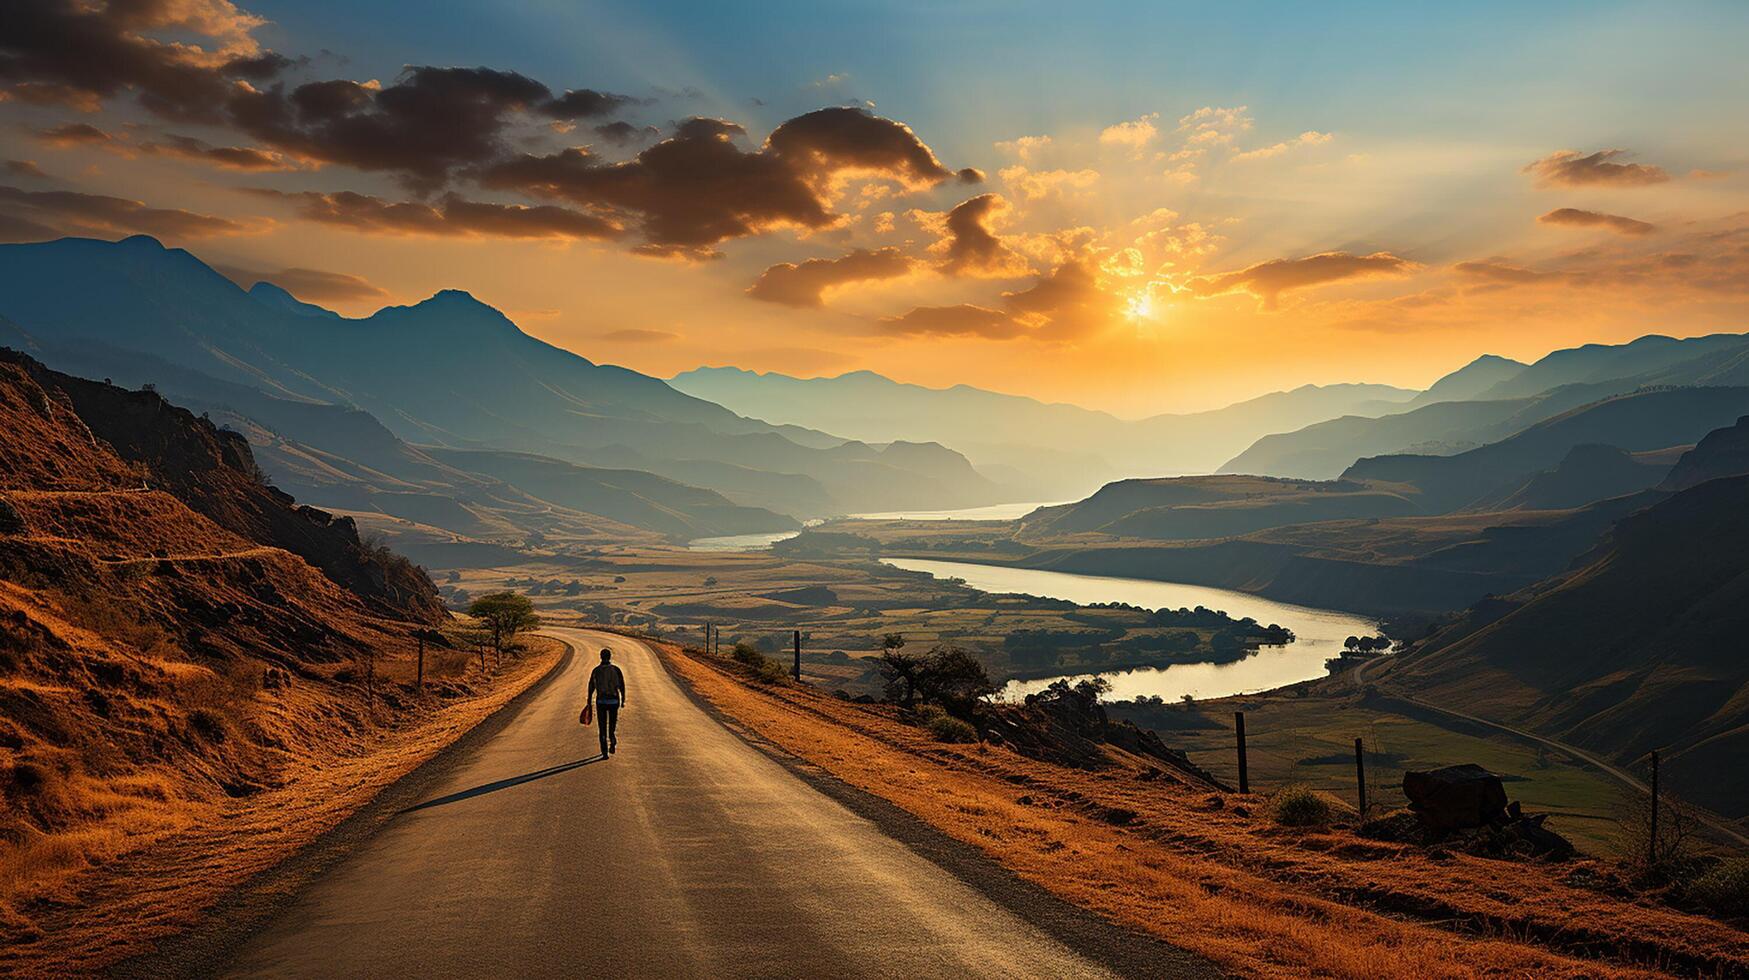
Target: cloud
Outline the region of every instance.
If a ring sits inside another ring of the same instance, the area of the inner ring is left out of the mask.
[[[598,117],[612,113],[625,106],[639,101],[627,96],[587,89],[573,89],[538,106],[540,113],[556,119],[569,120]]]
[[[660,137],[662,131],[652,126],[640,126],[621,120],[598,125],[592,128],[596,135],[610,143],[621,146],[642,142]]]
[[[1525,166],[1521,172],[1537,177],[1540,187],[1571,187],[1597,185],[1624,187],[1644,186],[1666,182],[1671,178],[1665,170],[1657,166],[1634,163],[1618,163],[1612,161],[1628,151],[1620,149],[1605,149],[1587,155],[1571,150],[1558,151]]]
[[[34,161],[19,159],[5,160],[4,167],[7,174],[14,177],[41,179],[50,179],[48,174],[43,171]]]
[[[805,308],[823,306],[825,292],[853,283],[896,278],[909,274],[916,262],[894,246],[874,250],[856,249],[837,259],[811,259],[799,264],[781,263],[767,268],[747,291],[754,299]]]
[[[778,126],[758,149],[744,149],[737,141],[747,135],[741,126],[724,120],[695,118],[680,123],[672,135],[623,162],[607,163],[580,147],[548,155],[525,154],[481,169],[477,177],[484,187],[570,202],[639,227],[646,254],[710,257],[721,242],[781,228],[815,231],[838,226],[845,220],[830,205],[834,183],[853,176],[888,179],[910,188],[932,187],[957,175],[945,168],[907,126],[857,108],[827,108],[793,118]]]
[[[658,344],[671,342],[680,339],[678,334],[668,331],[632,328],[610,331],[598,335],[600,339],[615,343],[638,344]]]
[[[1008,141],[994,143],[995,148],[1001,151],[1010,153],[1024,163],[1029,162],[1052,145],[1052,138],[1046,134],[1041,136],[1024,136]]]
[[[1342,252],[1328,252],[1299,258],[1271,260],[1229,273],[1193,277],[1174,289],[1198,297],[1209,297],[1239,292],[1248,293],[1258,298],[1263,309],[1274,309],[1282,293],[1336,282],[1402,276],[1421,268],[1418,264],[1386,252],[1378,252],[1363,256]]]
[[[367,233],[440,237],[497,237],[517,239],[603,240],[618,238],[622,229],[598,217],[551,205],[531,206],[471,201],[452,194],[441,198],[435,205],[422,202],[396,202],[353,192],[307,192],[289,193],[255,189],[256,195],[289,202],[303,219]]]
[[[1010,210],[1008,204],[999,194],[987,193],[969,199],[957,205],[944,215],[918,211],[910,215],[943,237],[930,247],[931,252],[941,257],[940,272],[954,276],[1012,277],[1025,274],[1029,269],[1026,261],[1006,245],[994,230],[994,223]]]
[[[27,102],[93,109],[104,100],[131,89],[149,111],[168,118],[213,122],[241,79],[265,80],[267,70],[282,64],[265,58],[252,33],[265,22],[225,0],[8,0],[5,31],[0,32],[0,83],[11,97]]]
[[[1125,301],[1101,288],[1096,261],[1090,256],[1068,260],[1026,288],[1002,294],[1002,310],[970,304],[917,307],[902,315],[884,318],[877,322],[878,333],[900,336],[975,337],[997,341],[1024,338],[1052,342],[1064,342],[1097,333],[1111,326],[1124,313]]]
[[[1281,156],[1295,148],[1315,146],[1330,142],[1333,138],[1332,134],[1315,131],[1306,131],[1293,139],[1253,150],[1238,153],[1229,158],[1234,162],[1245,162]]]
[[[309,302],[341,302],[374,300],[387,298],[388,292],[355,275],[299,267],[287,268],[275,272],[252,270],[236,266],[214,265],[214,269],[246,289],[259,282],[265,281],[278,286],[302,300]]]
[[[1650,234],[1656,230],[1656,225],[1624,216],[1572,208],[1561,208],[1539,216],[1537,222],[1544,224],[1589,227],[1602,227],[1622,235],[1639,236]]]
[[[81,123],[72,123],[38,131],[35,135],[38,140],[46,145],[59,149],[65,149],[82,146],[106,145],[112,142],[113,138],[110,134],[92,125]]]
[[[1459,262],[1452,268],[1463,277],[1490,283],[1509,285],[1522,285],[1555,280],[1561,278],[1558,274],[1537,271],[1496,260]]]
[[[986,339],[1010,339],[1026,334],[1026,328],[1006,313],[970,304],[918,307],[902,315],[883,318],[877,321],[877,333],[906,337],[974,337]]]
[[[1183,135],[1187,147],[1206,147],[1212,145],[1230,145],[1238,134],[1249,131],[1253,125],[1252,119],[1247,115],[1248,107],[1242,106],[1227,108],[1207,106],[1199,109],[1179,119],[1176,133]]]
[[[1155,123],[1159,117],[1159,112],[1147,114],[1135,120],[1123,122],[1107,127],[1100,132],[1098,139],[1102,145],[1122,147],[1137,152],[1157,137],[1159,132]]]
[[[202,163],[226,170],[252,172],[298,170],[298,163],[277,152],[242,146],[213,146],[195,138],[171,134],[162,140],[138,144],[137,149],[141,154],[171,157]]]
[[[1033,171],[1021,166],[1012,166],[999,171],[998,176],[1029,202],[1069,192],[1086,190],[1094,186],[1100,178],[1099,172],[1092,169]]]
[[[50,230],[60,234],[129,234],[142,233],[169,239],[186,239],[238,234],[259,230],[259,223],[247,223],[185,210],[150,207],[139,201],[116,197],[68,191],[28,191],[0,184],[0,211],[13,233]]]

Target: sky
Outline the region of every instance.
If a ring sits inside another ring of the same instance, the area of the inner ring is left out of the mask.
[[[1368,381],[1418,388],[1484,352],[1527,359],[1577,344],[1749,330],[1748,5],[1739,3],[1337,4],[774,3],[734,4],[320,0],[13,0],[0,33],[0,240],[146,233],[190,250],[244,285],[263,278],[352,316],[459,287],[503,310],[526,331],[592,359],[665,377],[704,364],[813,376],[868,369],[921,385],[967,384],[1136,415],[1207,408],[1299,384]]]

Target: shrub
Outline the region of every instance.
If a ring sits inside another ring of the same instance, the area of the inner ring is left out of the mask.
[[[917,709],[915,713],[918,724],[926,727],[938,720],[947,716],[947,712],[940,705],[926,704]]]
[[[927,723],[927,728],[938,741],[953,743],[969,743],[977,740],[977,730],[966,721],[942,713],[939,717],[935,717]]]
[[[1713,913],[1726,916],[1749,915],[1749,858],[1734,857],[1722,860],[1696,878],[1689,886],[1687,896]]]
[[[1276,793],[1271,802],[1273,818],[1280,825],[1294,827],[1310,827],[1326,825],[1332,817],[1331,807],[1328,801],[1308,787],[1296,784],[1285,787]]]

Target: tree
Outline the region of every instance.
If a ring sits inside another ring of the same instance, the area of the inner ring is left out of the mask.
[[[895,701],[908,710],[915,702],[919,676],[925,668],[925,658],[912,654],[906,654],[895,648],[884,648],[877,662],[877,668],[885,681],[884,692],[888,700]]]
[[[519,593],[506,591],[483,596],[470,603],[468,613],[482,622],[488,631],[494,652],[501,658],[507,645],[512,642],[516,634],[537,627],[540,621],[529,598]]]
[[[1360,638],[1351,634],[1345,640],[1343,645],[1346,650],[1355,651],[1359,649],[1361,642]]]
[[[969,711],[972,703],[995,692],[996,688],[990,680],[983,664],[964,649],[953,646],[939,646],[932,650],[916,680],[917,694],[925,700],[964,712]]]
[[[902,634],[898,633],[889,633],[884,636],[881,647],[883,651],[891,651],[900,649],[905,646],[905,640]]]

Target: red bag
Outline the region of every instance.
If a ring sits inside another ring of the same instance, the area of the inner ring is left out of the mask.
[[[586,726],[592,724],[592,704],[586,703],[579,716],[579,724]]]

